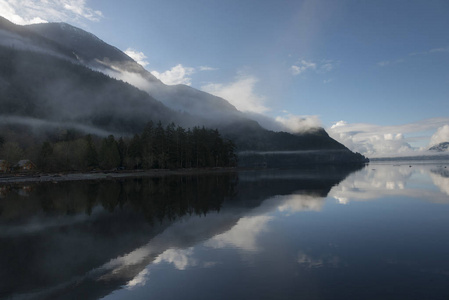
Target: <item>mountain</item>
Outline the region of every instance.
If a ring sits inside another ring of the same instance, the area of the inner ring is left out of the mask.
[[[447,152],[449,148],[449,142],[442,142],[442,143],[435,145],[429,148],[429,150],[433,151],[442,152]]]
[[[13,120],[31,124],[37,120],[51,124],[79,124],[84,126],[120,134],[128,134],[141,130],[146,122],[150,119],[160,119],[166,122],[175,121],[179,118],[178,114],[144,92],[126,83],[112,79],[99,72],[94,72],[84,66],[67,61],[51,55],[24,50],[16,50],[0,46],[0,108],[2,121]]]
[[[341,161],[363,162],[364,158],[351,152],[341,144],[329,137],[321,127],[302,134],[293,134],[267,130],[238,110],[226,100],[184,85],[167,86],[120,50],[106,43],[94,35],[65,23],[52,23],[23,26],[16,25],[0,17],[0,126],[3,132],[26,133],[27,138],[18,138],[19,143],[24,144],[43,130],[50,131],[66,127],[103,136],[109,134],[131,136],[141,130],[149,120],[162,121],[165,125],[172,121],[184,127],[203,126],[219,129],[225,137],[234,140],[239,151],[286,151],[309,150],[339,150],[345,154]],[[336,161],[333,155],[328,161]]]
[[[211,119],[225,115],[229,118],[242,115],[237,109],[224,99],[197,90],[185,85],[166,86],[153,75],[120,50],[107,44],[96,36],[83,30],[65,23],[45,23],[40,24],[28,25],[27,28],[36,33],[52,41],[61,43],[73,51],[79,61],[91,68],[105,73],[115,78],[130,82],[176,111],[185,112],[202,116],[207,116]]]

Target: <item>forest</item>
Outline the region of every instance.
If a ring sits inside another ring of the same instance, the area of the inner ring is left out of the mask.
[[[237,157],[235,153],[235,146],[233,142],[222,138],[218,130],[197,127],[186,129],[173,123],[163,126],[160,121],[156,124],[150,120],[140,134],[136,134],[132,137],[121,137],[117,139],[112,135],[102,138],[88,134],[84,135],[74,130],[63,130],[52,138],[46,140],[40,145],[32,145],[24,150],[18,143],[9,141],[5,138],[0,136],[0,159],[8,163],[12,171],[19,160],[28,159],[32,160],[37,170],[47,172],[105,170],[159,169],[201,168],[214,167],[231,167],[237,165]]]

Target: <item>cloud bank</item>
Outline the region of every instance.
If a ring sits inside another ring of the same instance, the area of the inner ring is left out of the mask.
[[[200,66],[196,68],[192,67],[186,67],[181,64],[177,64],[177,65],[168,70],[162,71],[162,72],[155,70],[149,72],[165,84],[168,85],[173,85],[182,84],[191,86],[192,82],[192,75],[198,72],[210,71],[214,71],[218,69],[208,66]],[[123,52],[125,53],[140,65],[145,68],[149,65],[148,57],[141,51],[137,50],[133,48],[128,48]],[[126,81],[132,84],[136,81],[135,78],[130,82],[125,78],[125,82]],[[142,84],[139,84],[138,88],[142,88]],[[127,74],[126,78],[129,76],[134,77],[130,74]]]
[[[359,123],[349,124],[344,121],[337,122],[327,130],[329,135],[346,146],[350,149],[372,158],[379,157],[384,157],[407,156],[428,154],[425,151],[431,146],[445,141],[449,141],[449,118],[433,118],[417,122],[393,126],[382,126],[371,124]],[[427,132],[435,132],[432,137]],[[411,145],[416,144],[416,146]]]
[[[449,125],[445,125],[441,127],[440,127],[431,138],[429,146],[433,146],[444,142],[449,142]]]

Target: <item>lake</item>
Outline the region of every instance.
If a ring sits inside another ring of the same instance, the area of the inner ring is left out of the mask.
[[[320,167],[297,170],[263,170],[210,174],[77,182],[66,182],[0,186],[0,299],[327,299],[449,299],[449,162],[371,164],[361,168]]]

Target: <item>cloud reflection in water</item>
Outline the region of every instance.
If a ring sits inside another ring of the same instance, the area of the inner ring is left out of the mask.
[[[341,204],[347,204],[352,201],[365,201],[378,199],[384,197],[393,197],[402,196],[416,198],[435,203],[442,203],[449,204],[449,178],[443,176],[445,168],[440,165],[399,165],[395,166],[378,164],[371,164],[364,169],[358,172],[351,174],[348,178],[332,189],[328,196],[335,198]],[[432,185],[436,188],[421,188],[424,183]]]

